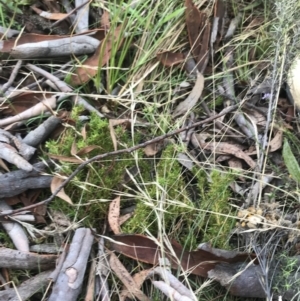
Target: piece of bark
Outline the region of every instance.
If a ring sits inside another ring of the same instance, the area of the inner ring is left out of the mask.
[[[0,36],[3,38],[9,38],[7,39],[14,37],[12,36],[16,36],[21,32],[17,30],[10,29],[0,26]]]
[[[95,293],[95,297],[103,301],[110,301],[110,296],[108,280],[108,276],[110,272],[109,264],[108,262],[107,251],[105,250],[104,243],[104,238],[100,236],[98,244],[98,252],[97,256],[98,260],[98,264],[96,270],[96,274]]]
[[[27,300],[33,295],[37,292],[45,288],[46,286],[49,282],[48,278],[51,272],[52,271],[47,271],[40,273],[33,277],[25,281],[19,286],[16,288],[11,288],[7,290],[1,291],[0,292],[0,300],[3,301],[14,301]]]
[[[20,269],[41,270],[45,270],[50,269],[55,267],[55,261],[58,257],[55,255],[41,255],[33,253],[23,252],[6,248],[0,247],[0,267],[3,268]]]
[[[26,233],[22,226],[18,223],[13,221],[8,220],[8,221],[1,222],[2,226],[10,237],[16,248],[18,250],[22,252],[29,252],[29,241]],[[6,210],[12,210],[12,207],[8,205],[5,201],[0,199],[0,209],[1,211]]]
[[[28,145],[36,147],[46,139],[58,125],[59,124],[61,123],[61,119],[55,116],[51,116],[35,129],[31,131],[27,135],[22,141]]]
[[[45,170],[46,166],[42,161],[33,165],[34,169],[29,172],[22,170],[13,171],[2,175],[0,175],[0,198],[12,197],[21,193],[28,189],[43,188],[49,188],[53,177],[51,176],[43,176],[39,173]]]
[[[50,296],[48,301],[55,301],[59,300],[70,301],[76,300],[80,292],[85,272],[88,259],[93,241],[93,236],[90,229],[84,228],[80,228],[76,230],[68,254],[64,263],[61,270],[57,280],[54,285],[51,296]]]
[[[81,33],[87,31],[89,26],[89,5],[90,3],[85,0],[75,0],[75,6],[78,7],[82,7],[77,10],[77,12],[75,22],[75,32],[77,33]],[[86,3],[83,7],[82,5],[85,3]]]
[[[25,143],[20,139],[14,136],[8,132],[4,130],[0,129],[0,157],[5,160],[15,165],[19,168],[27,171],[31,171],[34,167],[28,162],[36,151],[36,148],[30,146]]]
[[[74,55],[80,55],[89,54],[95,52],[100,43],[99,40],[89,36],[75,36],[71,37],[64,38],[48,41],[44,41],[33,43],[28,43],[17,46],[12,49],[11,54],[14,58],[21,59],[25,59],[49,57],[56,57]]]
[[[33,252],[38,253],[42,253],[55,254],[63,252],[63,248],[54,243],[46,243],[44,244],[39,244],[30,246],[30,251]]]
[[[51,182],[53,178],[52,176],[40,176],[30,177],[23,179],[19,180],[13,180],[2,182],[1,181],[2,176],[0,176],[0,198],[3,198],[15,196],[29,189],[45,188],[49,188],[51,184]]]

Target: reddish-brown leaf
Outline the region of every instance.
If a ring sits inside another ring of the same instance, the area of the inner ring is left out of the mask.
[[[198,66],[197,67],[198,70],[203,73],[207,64],[209,55],[209,46],[211,30],[211,25],[208,21],[208,17],[207,17],[206,13],[200,12],[191,0],[185,0],[186,12],[186,22],[189,39],[191,49]]]
[[[186,23],[189,39],[190,44],[194,58],[197,58],[199,54],[201,49],[200,38],[203,22],[203,17],[204,17],[198,9],[191,0],[186,0],[185,3],[186,9],[185,13]]]
[[[198,70],[203,73],[207,65],[209,57],[209,47],[211,31],[211,25],[210,23],[206,23],[208,24],[204,25],[203,33],[201,35],[201,49],[196,60],[198,64]]]
[[[224,18],[226,12],[225,7],[223,0],[218,0],[215,2],[214,11],[214,17],[223,18]]]
[[[206,250],[200,250],[188,252],[183,249],[181,245],[176,242],[172,242],[172,251],[165,246],[163,256],[168,258],[171,263],[171,267],[175,269],[181,268],[184,270],[203,277],[207,277],[207,272],[211,270],[219,263],[224,262],[231,263],[247,261],[251,256],[251,255],[244,253],[235,254],[231,257],[219,256]],[[115,241],[110,243],[110,249],[137,260],[155,265],[158,264],[159,257],[162,256],[160,248],[154,241],[147,237],[142,235],[116,235],[111,238]]]
[[[50,97],[52,95],[49,93],[44,94],[38,93],[33,92],[35,91],[27,91],[29,92],[24,92],[20,93],[15,96],[9,96],[10,101],[5,105],[7,106],[2,106],[5,108],[1,108],[1,112],[2,116],[5,115],[15,115],[19,114],[35,105],[40,102],[46,98]]]
[[[179,64],[185,61],[185,55],[182,53],[176,52],[176,53],[169,51],[165,51],[167,52],[162,52],[157,54],[157,58],[164,66],[169,67]]]
[[[70,81],[72,86],[76,86],[84,83],[88,81],[97,74],[99,68],[107,64],[110,58],[113,44],[117,44],[119,48],[124,40],[119,37],[122,31],[123,25],[120,25],[114,32],[111,36],[108,34],[105,38],[100,44],[98,48],[94,54],[86,60],[82,66],[78,67],[72,75]]]
[[[110,16],[108,11],[104,10],[101,18],[101,27],[105,30],[107,31],[110,27]]]

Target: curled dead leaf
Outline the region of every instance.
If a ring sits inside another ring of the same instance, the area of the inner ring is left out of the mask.
[[[137,284],[115,254],[111,252],[109,261],[111,269],[115,272],[118,277],[123,283],[129,292],[140,300],[143,301],[150,301],[150,299],[142,292]]]
[[[121,233],[119,221],[120,213],[120,196],[119,196],[112,200],[109,206],[108,218],[108,222],[112,231],[115,233],[113,234],[119,234]]]
[[[54,176],[52,180],[50,188],[51,188],[51,192],[54,193],[57,189],[64,181],[65,180],[56,176]],[[56,196],[60,198],[70,204],[74,204],[73,203],[69,196],[65,193],[64,188],[62,188],[57,194]]]
[[[162,64],[167,67],[170,67],[184,62],[185,60],[185,55],[182,53],[180,53],[176,52],[176,53],[169,51],[165,51],[167,52],[163,52],[156,54],[157,58],[160,62]]]
[[[174,109],[173,117],[176,117],[184,114],[188,112],[195,106],[201,95],[204,87],[204,79],[203,75],[199,72],[197,72],[197,79],[195,83],[194,87],[188,97],[176,107],[175,111]]]

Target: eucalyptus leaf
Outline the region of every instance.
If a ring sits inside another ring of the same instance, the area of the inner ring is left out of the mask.
[[[283,158],[289,173],[295,181],[300,182],[300,168],[298,163],[292,151],[288,141],[289,140],[285,139],[283,147]]]

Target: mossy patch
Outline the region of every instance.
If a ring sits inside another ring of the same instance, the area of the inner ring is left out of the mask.
[[[163,151],[159,160],[156,166],[155,175],[155,180],[144,185],[144,192],[138,195],[139,199],[135,214],[123,227],[123,231],[127,233],[152,233],[155,237],[163,228],[170,239],[175,239],[187,248],[192,249],[196,247],[200,242],[210,242],[215,247],[228,248],[228,240],[230,232],[234,226],[235,222],[233,218],[229,218],[225,215],[233,215],[231,208],[228,202],[230,195],[229,184],[233,181],[234,176],[230,174],[222,174],[217,171],[213,171],[210,176],[210,181],[208,181],[206,172],[202,171],[197,168],[194,172],[194,180],[196,180],[199,192],[199,201],[194,202],[190,196],[189,185],[192,183],[187,183],[183,169],[176,159],[177,151],[172,143]]]
[[[229,216],[235,216],[234,210],[230,205],[229,200],[231,192],[229,186],[236,176],[229,172],[223,173],[217,170],[213,170],[208,177],[204,171],[196,173],[198,181],[199,195],[200,193],[200,207],[205,212],[200,213],[198,218],[199,222],[199,226],[201,226],[203,235],[202,241],[206,242],[210,242],[213,247],[222,248],[228,248],[228,241],[230,233],[235,224],[235,220]]]
[[[140,149],[136,154],[123,154],[118,157],[107,158],[93,163],[83,171],[66,187],[66,191],[76,205],[72,206],[59,199],[51,203],[51,208],[61,210],[72,219],[81,220],[83,225],[95,227],[103,225],[107,215],[109,201],[114,197],[114,193],[118,191],[128,168],[138,165],[139,174],[138,174],[132,191],[124,189],[122,200],[126,199],[126,193],[132,197],[136,205],[134,216],[123,225],[122,229],[124,233],[138,233],[142,234],[151,233],[155,236],[162,231],[171,239],[175,239],[189,249],[193,249],[201,242],[211,242],[213,246],[223,248],[228,247],[228,236],[234,225],[234,220],[225,215],[234,215],[228,202],[230,195],[229,185],[235,177],[229,173],[222,173],[218,171],[212,171],[209,176],[207,172],[198,168],[191,172],[194,184],[198,188],[198,201],[191,199],[190,190],[191,181],[186,178],[186,172],[176,158],[182,148],[173,143],[169,143],[158,158],[147,160]],[[108,122],[92,114],[86,129],[86,139],[81,134],[83,126],[79,119],[81,108],[73,109],[72,119],[77,123],[74,127],[68,127],[58,141],[48,141],[47,146],[49,153],[72,157],[71,150],[75,146],[79,150],[91,145],[99,146],[85,157],[89,157],[112,151],[113,145],[110,134]],[[128,130],[123,125],[115,128],[116,137],[121,147],[129,147],[140,142],[141,137],[137,134],[132,138]],[[78,166],[70,163],[62,163],[60,173],[69,174]]]
[[[120,156],[110,157],[91,164],[76,176],[74,180],[65,188],[66,193],[70,196],[75,205],[72,206],[57,198],[51,204],[51,208],[62,211],[72,219],[76,217],[76,221],[83,219],[82,225],[95,227],[101,224],[102,226],[107,214],[109,201],[114,197],[114,192],[123,178],[127,168],[129,168],[135,165],[135,160],[132,154],[124,154]],[[82,108],[73,109],[72,118],[76,122],[76,126],[72,127],[68,127],[57,141],[52,140],[46,143],[49,153],[71,157],[71,150],[76,146],[78,151],[88,146],[99,146],[85,156],[83,159],[92,157],[99,154],[110,152],[114,150],[109,128],[108,120],[100,119],[97,115],[91,114],[89,123],[86,126],[86,140],[81,134],[84,124],[80,122],[79,117]],[[119,148],[127,148],[137,143],[140,138],[137,134],[133,139],[128,131],[125,127],[120,126],[115,128],[116,141],[120,142]],[[77,164],[61,162],[61,167],[59,173],[64,173],[68,176],[77,166]],[[141,170],[147,164],[141,164]]]

